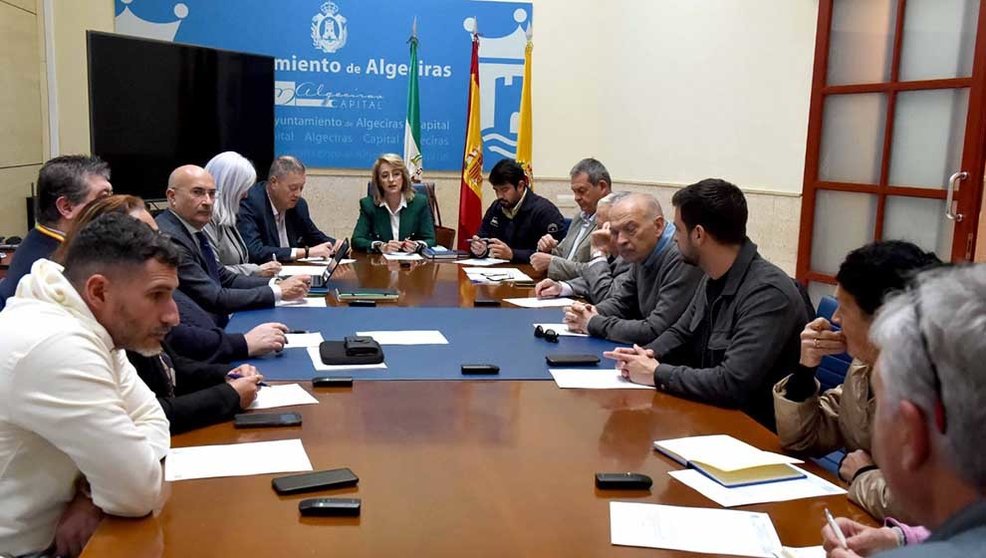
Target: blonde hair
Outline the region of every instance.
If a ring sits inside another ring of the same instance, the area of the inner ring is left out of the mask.
[[[412,186],[409,173],[405,164],[401,156],[391,153],[386,153],[379,156],[376,160],[372,168],[371,182],[375,187],[372,193],[375,205],[383,202],[382,188],[378,179],[380,166],[385,163],[400,170],[402,177],[402,184],[401,191],[405,199],[409,202],[414,198],[415,192]]]

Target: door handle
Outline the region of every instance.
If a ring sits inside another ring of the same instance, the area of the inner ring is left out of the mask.
[[[961,222],[964,218],[964,214],[953,212],[952,208],[955,186],[960,180],[964,180],[969,177],[969,173],[965,171],[960,171],[951,175],[948,182],[946,202],[945,213],[945,217],[956,222]]]

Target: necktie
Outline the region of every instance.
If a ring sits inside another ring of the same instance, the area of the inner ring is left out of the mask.
[[[206,236],[203,232],[199,231],[194,234],[197,239],[203,256],[206,261],[206,267],[209,274],[213,279],[219,282],[219,270],[216,257]]]
[[[160,362],[162,366],[162,372],[165,377],[168,386],[167,397],[170,398],[174,397],[175,381],[175,375],[171,359],[163,350],[159,355]]]

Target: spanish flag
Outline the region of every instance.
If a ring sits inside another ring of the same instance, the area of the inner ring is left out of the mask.
[[[532,24],[528,24],[527,34],[527,42],[525,50],[524,69],[519,116],[519,129],[517,141],[517,153],[516,160],[523,168],[527,177],[528,187],[533,189],[532,144],[532,83],[531,79],[532,69],[532,55],[533,45],[532,41],[533,33]]]
[[[458,250],[468,250],[471,237],[479,230],[482,220],[483,146],[481,134],[480,111],[479,64],[478,60],[479,40],[478,32],[474,30],[472,42],[472,46],[467,124],[461,178],[458,229]]]

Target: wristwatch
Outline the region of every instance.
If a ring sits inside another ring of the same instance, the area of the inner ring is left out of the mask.
[[[306,246],[304,248],[304,257],[307,259],[309,256],[309,248],[310,247]]]

